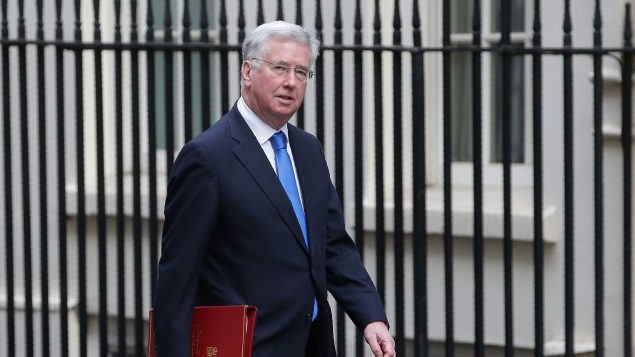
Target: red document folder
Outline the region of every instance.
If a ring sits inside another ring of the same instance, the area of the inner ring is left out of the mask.
[[[191,336],[191,357],[212,357],[216,356],[251,357],[253,336],[257,311],[256,307],[244,305],[230,305],[228,306],[198,306],[193,308]],[[155,357],[154,343],[153,310],[151,310],[149,320],[148,357]]]

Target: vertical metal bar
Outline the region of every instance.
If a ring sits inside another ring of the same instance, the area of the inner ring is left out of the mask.
[[[183,66],[184,104],[184,134],[185,142],[189,141],[192,137],[193,130],[192,107],[192,74],[191,72],[192,54],[189,50],[185,49],[183,51]],[[190,33],[191,22],[190,19],[189,0],[183,0],[182,37],[183,44],[189,43],[191,38]]]
[[[304,105],[301,105],[296,115],[297,121],[297,126],[302,129],[306,128],[305,127],[305,114]],[[295,21],[298,25],[302,26],[303,22],[303,18],[302,13],[303,8],[302,4],[302,0],[297,0],[296,3],[296,17]]]
[[[157,164],[156,119],[155,82],[154,78],[155,74],[155,50],[149,49],[146,56],[147,92],[147,106],[148,114],[147,118],[148,134],[148,176],[149,194],[148,209],[149,215],[148,224],[150,253],[149,262],[150,260],[151,290],[151,301],[154,301],[155,287],[157,276],[157,270],[159,250],[159,243],[160,239],[158,229],[159,222],[157,215],[158,204],[157,193]],[[147,2],[146,26],[146,43],[154,43],[154,26],[152,1]]]
[[[38,126],[39,148],[39,202],[40,212],[39,216],[40,222],[40,273],[41,279],[40,283],[41,297],[41,338],[42,356],[50,356],[49,304],[48,273],[48,202],[47,191],[48,187],[47,182],[47,157],[46,140],[47,136],[46,125],[46,94],[45,71],[45,46],[40,42],[37,47],[38,97]],[[43,5],[42,0],[37,0],[37,25],[36,36],[39,41],[44,41]]]
[[[563,57],[564,112],[564,226],[565,254],[565,274],[564,278],[565,290],[565,357],[573,357],[575,353],[574,348],[575,339],[574,328],[575,307],[574,286],[574,198],[573,158],[573,83],[572,54],[564,52]],[[570,7],[570,0],[565,0],[565,9],[563,29],[564,33],[564,50],[572,46]]]
[[[175,137],[174,132],[175,128],[174,115],[174,89],[172,85],[174,76],[174,67],[173,65],[174,53],[171,49],[164,52],[165,64],[165,101],[164,106],[166,123],[165,121],[165,133],[167,169],[168,176],[171,171],[174,159],[175,146],[174,139]],[[165,4],[164,21],[164,42],[168,44],[173,44],[172,30],[171,7],[172,2],[166,0]]]
[[[220,85],[221,95],[221,112],[224,113],[228,112],[229,108],[229,82],[228,77],[229,73],[228,62],[228,51],[225,49],[221,49],[219,54],[220,58],[220,75],[221,81]],[[220,7],[220,27],[219,36],[220,44],[228,44],[227,23],[227,18],[225,0],[221,0]]]
[[[210,125],[210,121],[212,117],[211,107],[210,72],[210,52],[204,49],[200,51],[201,65],[201,96],[202,98],[201,103],[202,107],[201,114],[201,132],[207,129]],[[207,7],[206,0],[200,0],[201,11],[200,18],[201,43],[208,44],[209,42],[209,37],[208,33],[209,29],[209,24],[207,14]]]
[[[243,44],[242,43],[246,35],[245,30],[245,17],[244,2],[243,0],[239,0],[239,5],[238,26],[238,35],[239,43]],[[242,58],[242,51],[240,54],[241,60]]]
[[[404,242],[403,181],[403,156],[402,101],[402,52],[396,49],[393,53],[393,151],[394,159],[393,163],[394,177],[394,247],[395,271],[394,275],[395,283],[395,323],[394,330],[396,345],[396,355],[405,355],[405,322],[404,318],[405,310],[405,298],[404,291],[405,287],[404,276]],[[393,27],[393,44],[398,47],[402,46],[401,31],[400,2],[396,0],[394,4]]]
[[[427,225],[426,202],[426,151],[425,147],[426,139],[425,116],[425,93],[424,52],[419,51],[412,53],[412,114],[413,176],[413,231],[412,235],[413,243],[413,272],[414,294],[414,350],[415,356],[428,357],[429,352],[428,345],[427,277],[427,242],[426,237]],[[413,11],[412,23],[413,31],[413,46],[422,47],[421,24],[418,1],[414,0],[412,5]]]
[[[320,48],[320,52],[315,64],[317,76],[316,77],[316,136],[319,142],[323,144],[324,142],[324,91],[323,52],[322,48]],[[319,39],[323,39],[322,32],[322,9],[321,0],[317,0],[316,3],[315,26],[316,34]]]
[[[83,101],[80,99],[84,92],[83,85],[83,51],[78,48],[74,50],[75,58],[75,92],[77,95],[75,101],[75,111],[76,121],[75,125],[76,135],[76,163],[77,185],[77,217],[78,222],[77,227],[78,245],[77,249],[78,259],[78,293],[79,297],[78,302],[79,324],[79,354],[83,357],[87,356],[87,289],[86,285],[87,281],[86,274],[86,210],[85,206],[86,196],[85,188],[84,155],[84,122],[83,124],[84,110]],[[81,0],[74,0],[75,17],[74,30],[74,43],[81,43],[82,39],[81,28]]]
[[[134,297],[135,355],[139,356],[144,354],[144,331],[143,290],[142,247],[143,232],[142,228],[141,197],[141,136],[140,129],[141,125],[140,120],[139,57],[139,51],[133,48],[130,53],[132,92],[131,108],[132,120],[133,181],[133,238],[134,270],[135,274],[134,279]],[[137,0],[131,0],[130,4],[131,16],[131,21],[130,42],[134,44],[138,43],[137,6]]]
[[[600,4],[599,0],[595,0],[595,5],[594,28],[594,50],[593,61],[594,75],[593,79],[594,93],[594,178],[595,230],[594,234],[595,246],[594,254],[595,258],[595,349],[596,357],[604,357],[604,351],[604,236],[603,232],[604,228],[603,181],[603,134],[602,130],[603,102],[602,53],[600,52],[602,45],[602,18]]]
[[[10,93],[10,77],[8,69],[10,68],[9,45],[2,43],[2,57],[3,75],[2,82],[4,94],[3,99],[3,139],[4,143],[3,147],[4,157],[4,205],[5,220],[4,225],[5,239],[5,267],[6,271],[7,307],[6,333],[7,335],[7,356],[14,356],[16,351],[15,344],[15,305],[14,296],[15,292],[14,271],[13,246],[13,205],[12,160],[13,156],[12,149],[11,96],[7,94]],[[9,40],[7,0],[2,0],[2,18],[1,31],[3,40]]]
[[[264,23],[264,16],[263,5],[262,0],[258,0],[257,20],[257,25],[260,25]]]
[[[118,309],[117,318],[117,341],[118,351],[123,354],[126,349],[126,338],[127,334],[126,321],[126,298],[125,245],[123,213],[123,189],[122,185],[123,153],[122,143],[123,135],[122,119],[123,115],[123,101],[122,94],[123,90],[122,71],[122,51],[117,47],[115,53],[116,112],[115,118],[116,126],[116,165],[117,187],[117,250],[116,254],[117,258],[117,305]],[[120,45],[122,40],[121,29],[121,0],[115,0],[114,4],[115,10],[115,44]]]
[[[354,57],[354,140],[354,165],[355,177],[354,175],[355,189],[354,197],[355,205],[355,241],[361,258],[364,259],[364,208],[363,204],[364,194],[364,137],[363,133],[364,127],[363,73],[363,52],[360,50],[354,50]],[[362,46],[362,21],[360,0],[356,0],[354,44],[357,46]],[[364,348],[363,337],[360,331],[356,328],[356,357],[362,357],[364,353]]]
[[[55,62],[56,66],[56,74],[57,138],[57,185],[58,215],[58,237],[59,245],[58,250],[60,289],[60,356],[65,357],[69,355],[68,316],[68,305],[67,238],[66,215],[66,175],[65,138],[66,136],[65,127],[64,84],[64,76],[63,49],[56,45],[55,50],[56,58]],[[63,40],[63,33],[61,17],[62,10],[62,0],[56,0],[55,5],[56,16],[55,33],[55,38],[58,42]]]
[[[284,20],[282,0],[278,0],[277,3],[277,9],[276,20]]]
[[[544,357],[544,278],[543,213],[543,160],[542,145],[543,141],[542,114],[542,57],[540,52],[536,51],[532,56],[533,78],[532,82],[533,118],[532,124],[533,138],[533,191],[534,213],[534,238],[533,242],[534,258],[534,357]],[[533,44],[534,50],[542,47],[540,0],[534,0]]]
[[[102,50],[96,47],[94,56],[95,74],[95,117],[96,151],[97,157],[96,161],[97,181],[97,200],[98,250],[99,254],[98,261],[99,318],[99,344],[100,356],[106,357],[108,353],[108,324],[107,301],[107,273],[106,269],[107,261],[106,229],[105,178],[104,127],[103,98],[102,75]],[[93,11],[94,15],[93,30],[94,42],[98,44],[101,42],[100,13],[100,4],[99,0],[93,0]],[[121,121],[121,116],[119,112],[117,115],[117,121]],[[118,142],[117,149],[118,153],[122,150]],[[121,83],[120,76],[115,82]],[[116,106],[122,106],[119,102]]]
[[[623,201],[623,220],[624,224],[623,233],[623,267],[624,290],[623,310],[624,320],[623,324],[624,342],[624,356],[628,357],[632,356],[632,244],[632,156],[632,89],[631,80],[633,73],[632,33],[631,10],[631,3],[626,3],[625,21],[624,28],[624,48],[622,70],[622,133],[621,138],[623,154],[623,184],[624,188]]]
[[[296,24],[297,24],[301,26],[303,25],[303,14],[302,16],[303,7],[302,0],[296,0],[296,18],[295,20]]]
[[[334,136],[335,140],[334,144],[335,154],[335,189],[343,203],[344,193],[343,134],[344,129],[343,124],[343,58],[342,51],[334,50]],[[339,356],[346,356],[346,317],[343,309],[338,303],[336,311],[337,331],[337,350]],[[335,5],[334,38],[334,45],[342,45],[342,24],[341,5],[339,0],[336,0]]]
[[[382,92],[383,88],[382,75],[382,52],[378,50],[373,51],[374,73],[374,126],[375,166],[375,208],[376,270],[377,268],[376,277],[377,288],[382,301],[385,301],[385,249],[386,245],[385,238],[384,187],[383,138],[383,109]],[[375,6],[373,43],[376,45],[381,45],[381,22],[379,4],[379,0],[375,0]]]
[[[474,356],[481,357],[485,356],[484,335],[484,275],[483,200],[483,173],[482,150],[482,70],[481,66],[482,60],[482,53],[475,50],[472,54],[472,112],[473,122],[472,126],[473,176],[474,244],[474,326]],[[473,11],[473,45],[476,49],[481,46],[481,0],[474,0]]]
[[[25,309],[25,344],[27,355],[32,356],[34,351],[33,347],[34,343],[33,310],[32,263],[31,210],[30,179],[29,136],[28,89],[27,79],[26,44],[18,44],[19,74],[20,108],[21,158],[22,190],[22,194],[21,201],[22,205],[23,231],[23,259],[24,279]],[[18,25],[18,39],[22,40],[26,40],[26,33],[24,11],[24,0],[18,0],[18,7],[19,12]]]
[[[452,160],[452,147],[451,143],[452,133],[452,103],[451,99],[452,95],[451,86],[451,52],[444,50],[443,55],[443,140],[443,179],[444,213],[444,259],[445,281],[445,334],[446,332],[445,351],[446,357],[454,357],[454,327],[453,323],[454,315],[454,308],[453,303],[454,299],[453,284],[453,244],[452,221],[452,172],[451,168]],[[451,46],[450,37],[450,33],[451,5],[449,0],[444,0],[443,5],[443,47]]]
[[[512,112],[511,104],[512,57],[511,50],[511,0],[502,0],[500,18],[501,24],[502,72],[502,119],[503,197],[503,237],[504,271],[504,288],[505,338],[505,355],[510,357],[514,355],[513,306],[513,270],[512,211],[511,172],[512,154],[511,131]]]
[[[242,44],[245,37],[245,14],[243,0],[240,0],[239,3],[238,26],[239,26],[238,33],[239,38],[238,39],[240,44]],[[237,51],[239,55],[238,62],[238,68],[242,70],[243,59],[242,50]]]

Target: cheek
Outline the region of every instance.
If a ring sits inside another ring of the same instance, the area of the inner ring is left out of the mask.
[[[297,101],[302,101],[306,93],[306,87],[298,87],[296,90],[296,98],[299,100]]]

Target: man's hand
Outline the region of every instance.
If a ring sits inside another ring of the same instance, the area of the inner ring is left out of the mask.
[[[395,348],[395,342],[385,323],[380,321],[376,321],[367,325],[364,330],[364,338],[369,345],[375,357],[396,357]]]

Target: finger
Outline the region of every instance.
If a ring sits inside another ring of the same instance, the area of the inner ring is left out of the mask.
[[[370,347],[373,354],[377,357],[382,357],[384,356],[382,347],[378,341],[378,338],[369,338],[368,337],[367,342]]]
[[[384,354],[383,356],[386,357],[393,357],[396,355],[395,350],[395,343],[392,337],[384,337],[386,338],[382,339],[381,344],[382,350]]]

